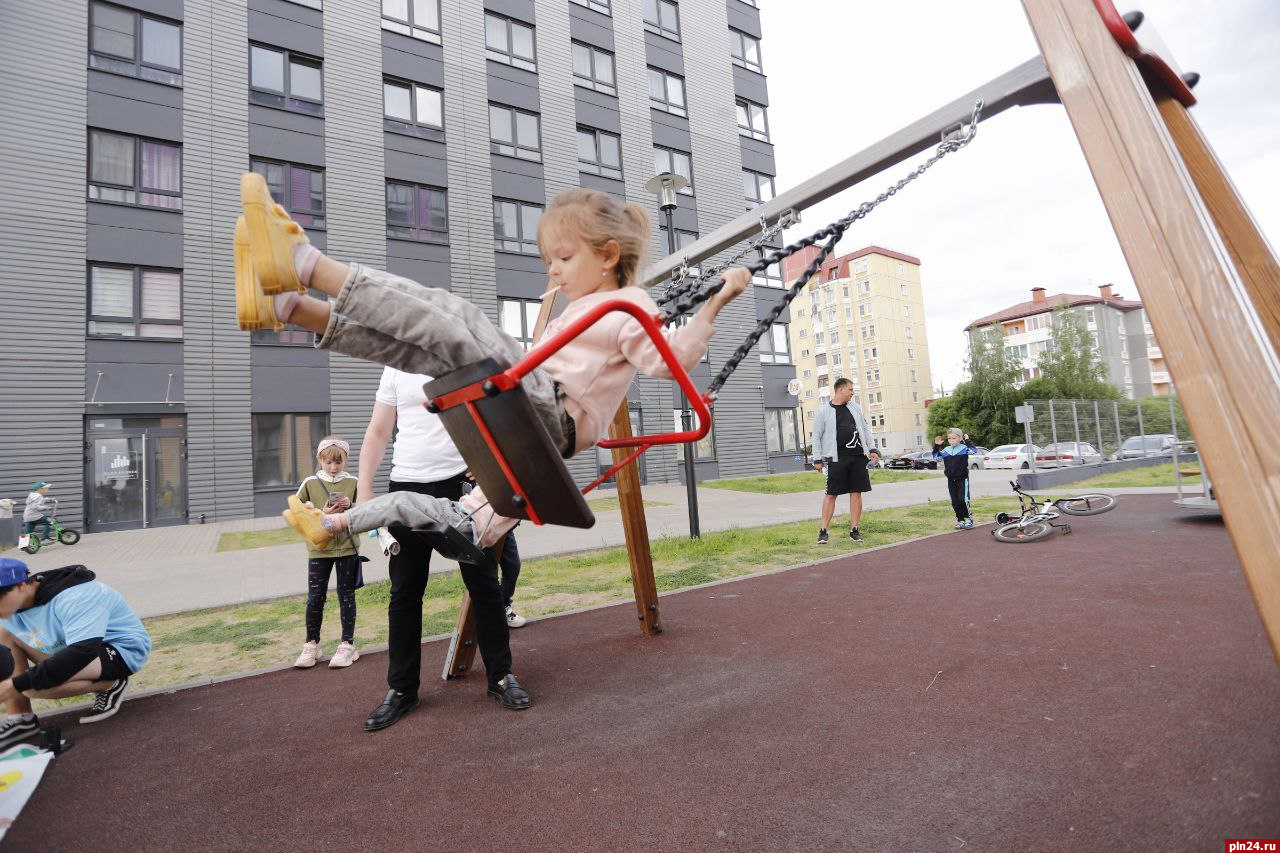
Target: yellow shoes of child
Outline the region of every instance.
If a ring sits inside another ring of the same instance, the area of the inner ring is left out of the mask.
[[[293,290],[304,293],[307,288],[299,280],[294,263],[294,250],[297,245],[309,242],[304,231],[272,197],[263,176],[250,172],[241,175],[241,196],[252,265],[262,292],[271,295]]]
[[[328,547],[333,537],[331,533],[324,528],[322,521],[323,512],[317,508],[308,508],[295,494],[288,497],[289,508],[282,513],[283,517],[290,526],[313,546],[318,549],[324,549]]]
[[[236,284],[236,308],[239,328],[246,331],[270,328],[279,331],[284,326],[276,317],[273,299],[263,293],[253,267],[245,216],[240,216],[236,223],[234,243],[234,260]]]

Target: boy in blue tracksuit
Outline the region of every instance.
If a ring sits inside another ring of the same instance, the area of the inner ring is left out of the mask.
[[[933,457],[942,461],[948,485],[949,494],[957,520],[955,529],[966,529],[974,527],[969,506],[970,493],[969,488],[969,456],[976,453],[976,448],[972,441],[958,428],[949,428],[947,434],[947,444],[943,444],[942,436],[934,436]]]
[[[40,726],[29,701],[33,698],[61,698],[89,693],[96,693],[93,707],[79,718],[81,723],[97,722],[116,714],[130,677],[144,667],[151,650],[151,639],[139,618],[116,590],[97,581],[93,572],[83,566],[70,566],[29,575],[26,564],[16,559],[0,558],[0,643],[8,654],[0,653],[0,665],[12,660],[12,677],[0,679],[0,702],[4,703],[9,716],[0,723],[0,746],[32,735]]]

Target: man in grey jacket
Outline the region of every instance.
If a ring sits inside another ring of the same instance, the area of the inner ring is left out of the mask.
[[[818,539],[819,545],[828,543],[828,527],[835,510],[837,496],[849,494],[850,538],[856,542],[864,541],[858,530],[862,509],[862,493],[871,491],[867,456],[871,435],[860,407],[852,401],[853,389],[851,379],[841,377],[835,381],[830,402],[819,406],[814,423],[812,442],[815,469],[826,474],[827,486],[822,507],[822,519]]]

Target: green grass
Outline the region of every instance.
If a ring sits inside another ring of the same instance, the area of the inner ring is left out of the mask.
[[[1090,488],[1115,488],[1138,487],[1171,486],[1175,485],[1175,478],[1172,463],[1115,472],[1101,475],[1059,487],[1071,489],[1076,492]],[[1201,481],[1201,477],[1183,477],[1183,484],[1198,485]],[[1182,470],[1199,469],[1199,463],[1190,462],[1181,464]]]
[[[776,494],[821,491],[825,489],[825,475],[816,471],[805,471],[743,478],[714,480],[699,483],[699,487],[768,494]],[[904,471],[880,469],[874,469],[870,472],[872,485],[932,478],[937,475],[918,471]]]
[[[216,551],[222,552],[251,549],[291,544],[302,544],[301,538],[288,526],[268,530],[224,532],[220,535]]]
[[[816,545],[814,521],[706,533],[698,540],[676,537],[653,540],[651,547],[658,590],[665,591],[802,563],[951,530],[954,520],[948,503],[943,501],[865,512],[860,527],[867,541],[856,545],[842,535],[848,516],[834,518],[832,545]],[[137,689],[152,689],[290,664],[303,642],[305,597],[299,596],[144,619],[153,640],[153,654],[146,667],[131,680]],[[620,547],[525,561],[515,602],[523,615],[535,616],[632,599],[627,551]],[[423,600],[424,637],[452,630],[463,585],[455,573],[432,577]],[[389,582],[369,583],[357,593],[357,648],[387,643],[386,605],[389,599]],[[328,596],[322,634],[323,650],[329,655],[338,642],[339,626],[336,596]],[[983,499],[974,502],[975,517],[988,520],[996,511],[1013,509],[1009,499]],[[77,700],[38,703],[42,708]]]

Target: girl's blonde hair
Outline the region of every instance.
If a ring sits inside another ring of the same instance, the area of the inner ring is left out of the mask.
[[[644,209],[636,204],[621,204],[605,192],[590,189],[572,189],[559,194],[551,203],[539,221],[537,235],[539,246],[545,251],[549,241],[558,235],[574,238],[588,244],[597,254],[604,254],[609,241],[617,242],[619,249],[619,258],[615,269],[619,286],[637,285],[636,276],[645,255],[650,234],[650,220]]]

